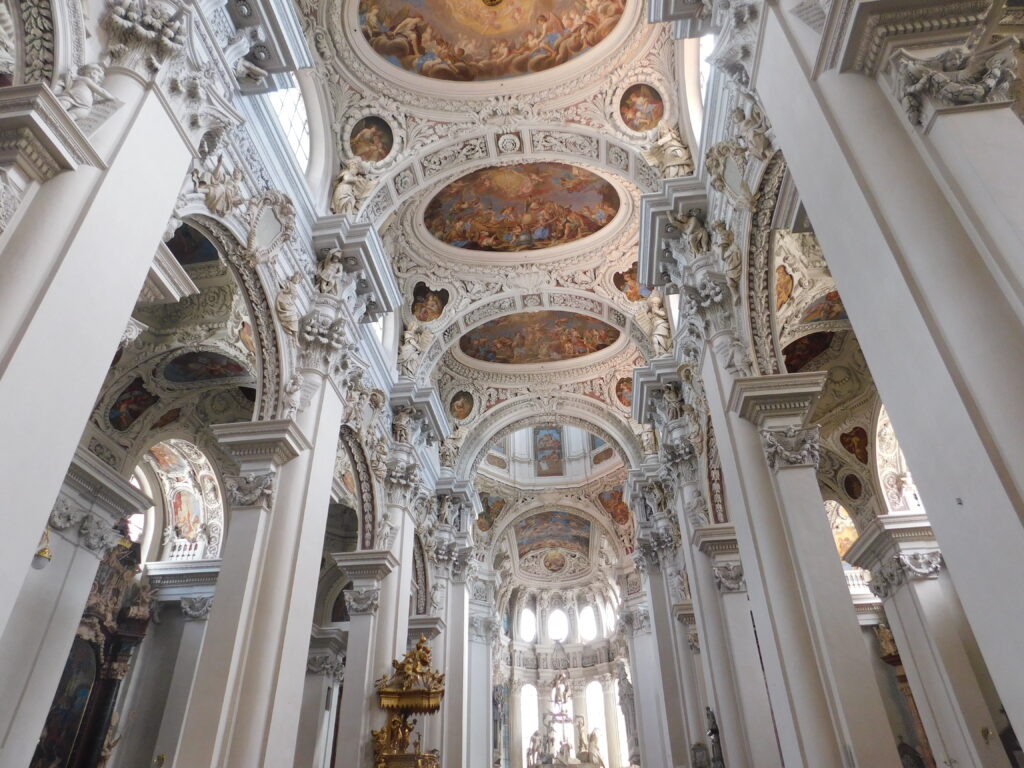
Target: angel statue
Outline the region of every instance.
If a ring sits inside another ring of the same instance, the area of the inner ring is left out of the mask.
[[[404,334],[397,361],[400,375],[411,379],[415,378],[420,357],[432,338],[432,334],[417,321],[412,321],[406,329]]]
[[[681,232],[681,238],[685,241],[694,257],[699,256],[709,251],[711,244],[710,235],[701,217],[702,212],[695,208],[689,210],[680,217],[669,214],[670,222]]]
[[[684,142],[678,128],[671,127],[666,123],[662,123],[657,130],[657,137],[643,148],[643,156],[649,165],[659,170],[663,178],[675,178],[694,174],[694,166],[690,150]]]
[[[660,357],[671,353],[672,347],[671,329],[663,298],[660,291],[654,290],[648,299],[645,309],[653,350],[654,357]]]
[[[116,101],[115,97],[102,87],[105,76],[105,69],[98,64],[86,64],[80,68],[77,74],[73,75],[68,71],[54,89],[57,100],[75,122],[79,122],[90,116],[95,106],[100,103]]]
[[[363,169],[362,163],[354,157],[343,168],[336,180],[331,202],[331,211],[336,214],[354,214],[369,196],[375,184],[374,180],[369,177]]]
[[[1016,60],[1013,45],[1006,42],[1013,38],[1005,38],[992,45],[977,50],[972,44],[954,47],[928,59],[920,59],[913,56],[905,49],[900,49],[894,56],[896,93],[914,126],[921,124],[924,97],[929,96],[944,104],[955,105],[980,103],[1008,95],[1009,87],[1016,78]]]

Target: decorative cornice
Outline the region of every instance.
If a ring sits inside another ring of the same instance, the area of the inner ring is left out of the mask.
[[[242,422],[211,425],[210,429],[220,445],[236,460],[243,475],[272,471],[298,456],[303,450],[311,450],[312,445],[292,419]]]
[[[398,566],[399,562],[396,556],[389,550],[364,550],[362,551],[330,554],[337,566],[352,580],[362,582],[368,585],[380,582]]]
[[[733,555],[739,552],[736,536],[735,525],[731,524],[721,524],[707,525],[694,530],[692,540],[695,547],[706,556],[711,557],[718,555]]]
[[[815,371],[741,378],[734,381],[729,401],[728,409],[761,428],[773,428],[791,425],[803,425],[818,400],[827,378],[827,372]]]

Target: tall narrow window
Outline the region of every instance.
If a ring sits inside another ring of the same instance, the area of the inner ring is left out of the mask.
[[[567,639],[569,632],[569,623],[567,615],[560,609],[555,609],[549,614],[547,626],[549,640],[563,642]]]
[[[536,618],[534,612],[529,608],[523,608],[520,613],[519,626],[519,636],[522,641],[527,642],[532,642],[536,636]]]
[[[579,612],[579,629],[580,639],[584,642],[588,642],[596,638],[598,631],[594,609],[592,605],[587,605]]]
[[[279,89],[268,94],[267,97],[279,121],[300,168],[305,172],[309,161],[310,147],[310,137],[308,116],[301,92],[292,75],[288,74],[289,87]]]
[[[539,706],[538,693],[536,687],[530,684],[525,684],[522,688],[520,698],[521,715],[520,719],[522,731],[522,746],[523,750],[522,765],[527,765],[526,754],[529,748],[531,736],[539,730]]]

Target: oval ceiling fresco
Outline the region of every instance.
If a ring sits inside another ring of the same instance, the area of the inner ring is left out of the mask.
[[[473,250],[510,252],[540,249],[576,241],[600,230],[613,219],[620,206],[618,193],[609,182],[588,170],[556,162],[537,162],[479,169],[452,182],[438,192],[424,211],[424,223],[433,236],[452,246]]]
[[[491,320],[463,335],[459,341],[460,350],[469,357],[486,362],[513,364],[530,364],[554,362],[576,358],[607,348],[619,338],[620,331],[602,321],[579,313],[548,310],[510,314]]]
[[[626,0],[417,0],[360,0],[359,22],[363,35],[375,52],[394,65],[416,74],[440,80],[465,81],[501,79],[546,70],[568,61],[596,46],[611,32],[622,16]]]

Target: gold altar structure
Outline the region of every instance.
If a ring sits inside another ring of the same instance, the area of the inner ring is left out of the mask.
[[[371,731],[373,739],[375,768],[439,768],[439,754],[437,748],[424,753],[419,738],[412,742],[412,735],[418,720],[411,715],[437,713],[444,693],[444,674],[431,669],[431,653],[426,636],[421,636],[415,648],[406,653],[402,659],[392,661],[393,672],[379,679],[376,686],[380,707],[388,713],[387,723],[380,729]]]

